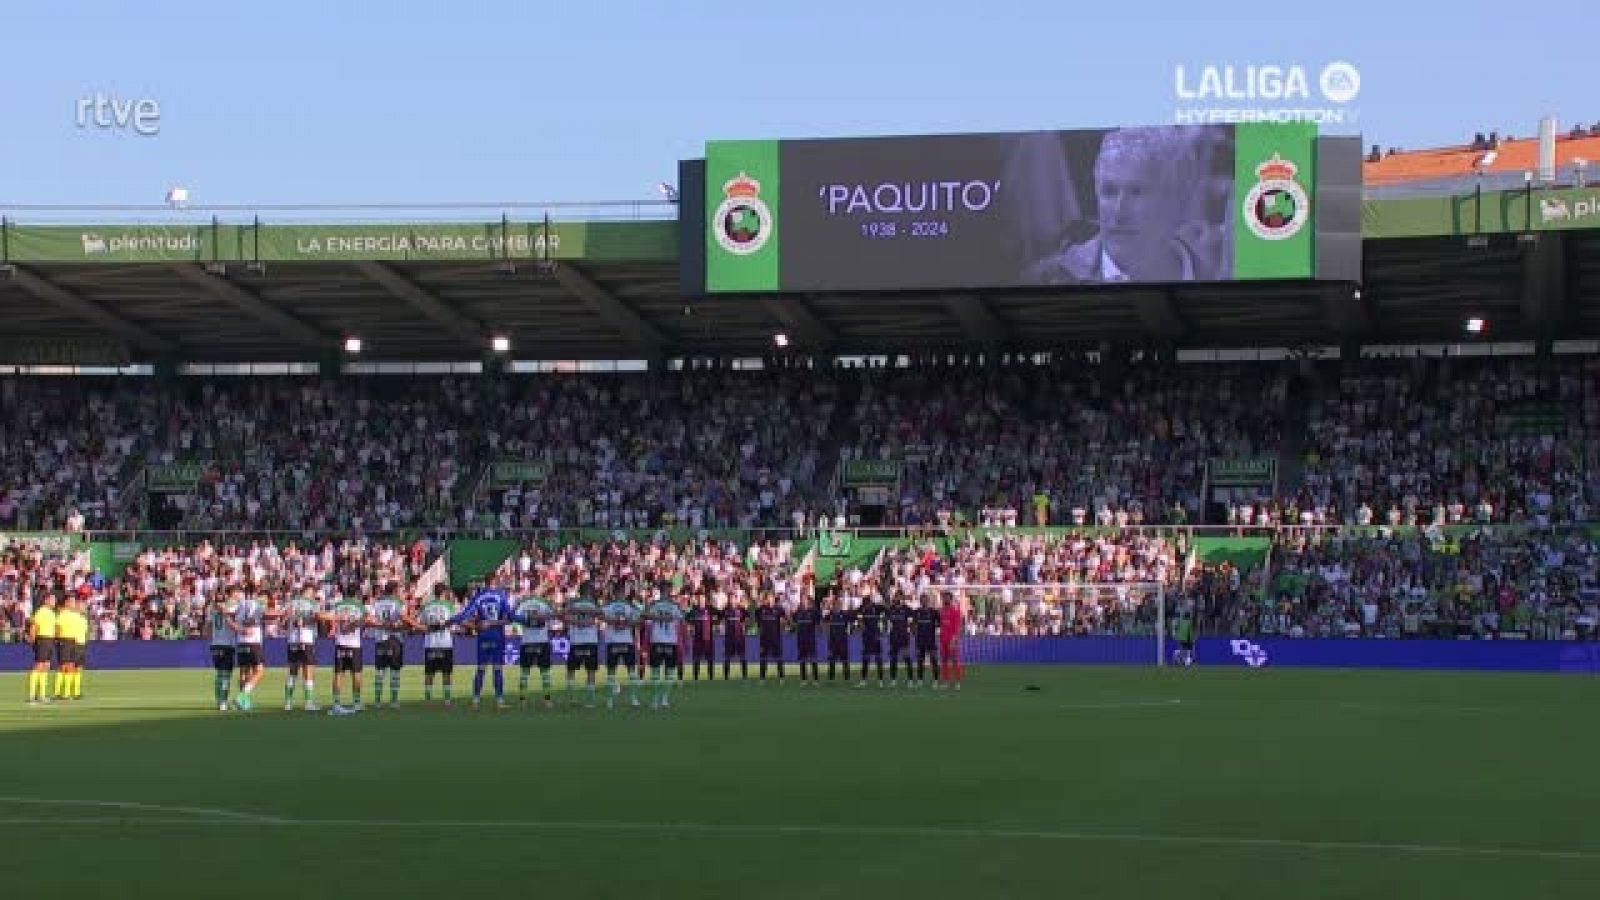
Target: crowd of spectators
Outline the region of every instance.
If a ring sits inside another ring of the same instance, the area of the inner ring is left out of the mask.
[[[796,512],[814,509],[819,502],[819,440],[828,428],[838,387],[832,378],[806,370],[755,372],[704,371],[649,378],[565,378],[529,381],[520,396],[507,397],[503,415],[490,422],[487,443],[489,457],[537,461],[541,478],[496,490],[486,516],[499,528],[589,527],[650,528],[681,526],[691,528],[789,526]]]
[[[1025,364],[983,368],[875,370],[864,386],[854,413],[855,433],[842,449],[843,460],[903,460],[898,496],[890,499],[889,522],[906,525],[945,523],[961,513],[1003,524],[1123,526],[1199,520],[1206,461],[1211,457],[1242,459],[1275,455],[1288,397],[1288,371],[1276,366],[1133,366],[1120,369]]]
[[[0,530],[25,525],[37,530],[81,530],[126,525],[122,492],[130,476],[129,465],[140,445],[141,428],[155,415],[153,392],[122,384],[84,383],[61,379],[0,379]]]
[[[1518,522],[1538,525],[1589,520],[1600,497],[1600,382],[1593,359],[1544,362],[1520,359],[1482,361],[1415,359],[1395,362],[1369,361],[1358,368],[1346,368],[1313,393],[1306,433],[1308,452],[1304,482],[1294,519],[1309,525],[1319,509],[1331,524],[1439,526],[1475,522]]]
[[[313,590],[325,597],[336,595],[372,599],[393,583],[403,592],[411,590],[437,550],[424,540],[408,544],[387,544],[354,539],[310,545],[255,543],[244,545],[214,545],[207,541],[180,548],[144,549],[119,576],[110,579],[69,555],[44,553],[37,543],[17,543],[0,552],[0,642],[20,640],[28,613],[48,594],[76,596],[86,603],[94,640],[195,638],[201,635],[205,604],[236,585],[267,599],[270,607],[282,602],[291,591]],[[279,636],[273,623],[268,636]]]
[[[1078,635],[1144,633],[1154,627],[1156,584],[1175,599],[1182,579],[1184,548],[1177,540],[1146,533],[1037,535],[990,532],[945,541],[931,540],[886,551],[869,566],[850,567],[838,574],[831,590],[845,608],[854,608],[869,596],[882,603],[898,596],[917,606],[948,595],[959,598],[966,606],[969,631],[975,634]]]
[[[753,607],[769,595],[791,610],[811,593],[790,541],[756,542],[742,548],[734,542],[695,539],[687,542],[616,540],[551,547],[531,540],[500,569],[508,587],[520,595],[537,595],[551,601],[566,601],[583,594],[600,598],[622,597],[632,599],[653,596],[664,586],[683,603],[705,602],[720,609],[737,602]]]
[[[1600,610],[1600,549],[1587,533],[1575,531],[1517,531],[1479,529],[1455,538],[1418,533],[1406,536],[1303,533],[1285,536],[1273,552],[1271,577],[1266,595],[1246,590],[1219,623],[1234,633],[1303,637],[1447,637],[1558,639],[1594,639]]]
[[[1124,526],[1212,522],[1243,527],[1352,524],[1429,527],[1480,522],[1555,524],[1589,520],[1600,500],[1600,359],[1427,359],[1397,361],[1093,365],[1077,361],[867,369],[849,373],[813,369],[701,370],[637,375],[186,379],[0,378],[0,529],[76,531],[152,526],[187,530],[382,531],[438,529],[803,527],[842,512],[833,475],[855,461],[880,460],[899,468],[883,524],[931,528],[962,520],[1000,526]],[[1202,495],[1209,459],[1288,461],[1281,485],[1240,489],[1219,515]],[[135,475],[174,463],[199,466],[195,487],[146,497]],[[500,461],[516,464],[515,477],[488,477]],[[860,391],[849,407],[835,411],[846,384]]]

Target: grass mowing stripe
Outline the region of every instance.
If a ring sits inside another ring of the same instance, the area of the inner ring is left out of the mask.
[[[364,818],[312,819],[249,816],[248,824],[299,827],[332,827],[490,830],[498,828],[532,830],[623,832],[672,832],[733,836],[800,835],[847,838],[895,838],[1064,841],[1075,842],[1145,843],[1336,852],[1366,852],[1501,857],[1592,862],[1600,862],[1600,852],[1512,847],[1451,845],[1399,842],[1329,841],[1291,839],[1088,831],[1022,830],[970,827],[912,827],[718,824],[681,821],[633,822],[625,821],[368,819]],[[236,822],[246,814],[215,810],[189,817],[144,817],[0,818],[0,826],[61,824],[84,825],[163,825],[187,827],[210,826],[223,821]],[[105,804],[138,807],[142,804]],[[152,807],[177,811],[183,808]]]

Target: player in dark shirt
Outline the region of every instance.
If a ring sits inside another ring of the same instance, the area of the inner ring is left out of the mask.
[[[939,611],[932,605],[933,601],[932,595],[924,595],[921,599],[919,605],[912,613],[912,619],[915,629],[916,682],[909,682],[913,686],[923,683],[929,672],[927,665],[931,660],[931,672],[936,683],[939,671],[938,644]]]
[[[910,683],[911,663],[909,647],[912,611],[905,601],[904,595],[897,592],[886,614],[889,630],[889,673],[891,686],[898,686],[898,670],[903,660],[905,665],[908,683]]]
[[[799,661],[801,682],[805,686],[813,681],[820,682],[820,671],[817,660],[817,646],[818,628],[821,618],[821,612],[808,598],[795,611],[792,618],[797,640],[797,656]],[[811,676],[808,681],[808,662]]]
[[[705,663],[707,680],[714,680],[715,661],[714,639],[721,612],[710,606],[704,594],[696,595],[694,604],[686,615],[690,635],[691,651],[694,680],[699,680],[701,663]]]
[[[883,636],[885,607],[872,596],[868,596],[857,611],[857,617],[860,624],[862,644],[860,678],[857,688],[866,688],[869,670],[869,662],[875,661],[880,689],[885,686],[885,674]]]
[[[759,637],[759,678],[765,683],[769,660],[776,663],[777,678],[781,682],[785,674],[782,643],[784,626],[788,617],[784,610],[775,603],[773,598],[769,593],[755,612]]]
[[[738,656],[742,680],[748,678],[747,644],[746,625],[748,613],[740,600],[730,600],[729,606],[722,611],[724,679],[731,678],[731,662],[734,656]]]
[[[824,617],[826,625],[828,643],[829,681],[834,681],[836,665],[842,665],[846,681],[849,676],[848,647],[849,634],[853,618],[850,612],[841,608],[837,600],[830,600],[828,610]]]

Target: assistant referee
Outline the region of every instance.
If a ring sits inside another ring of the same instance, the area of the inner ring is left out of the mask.
[[[86,661],[86,648],[89,632],[89,622],[81,607],[83,602],[68,594],[57,611],[57,634],[56,643],[58,670],[55,689],[56,699],[80,700],[82,696],[82,668]]]
[[[40,605],[35,609],[28,622],[28,637],[34,647],[34,663],[28,675],[28,705],[50,704],[49,681],[51,665],[55,658],[58,629],[56,598],[53,594],[47,594]]]

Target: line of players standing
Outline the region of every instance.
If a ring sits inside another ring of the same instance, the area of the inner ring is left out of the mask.
[[[527,625],[520,657],[524,701],[531,669],[539,668],[548,704],[551,622],[561,622],[570,633],[568,690],[578,667],[587,670],[591,695],[597,659],[584,659],[582,651],[598,643],[596,624],[607,624],[606,667],[613,686],[618,664],[645,672],[644,654],[615,654],[611,634],[627,634],[629,647],[641,638],[638,612],[623,617],[615,600],[602,607],[587,598],[557,608],[534,596],[515,600],[493,582],[458,611],[446,589],[406,605],[394,583],[370,606],[342,597],[324,603],[308,590],[273,608],[237,586],[208,611],[212,661],[216,672],[214,700],[223,711],[229,708],[229,681],[237,666],[240,693],[234,705],[246,710],[265,670],[262,643],[265,619],[280,619],[287,628],[289,674],[284,687],[285,709],[291,707],[297,680],[307,709],[315,709],[313,674],[319,625],[327,630],[334,641],[334,710],[341,713],[342,676],[350,676],[355,711],[361,708],[362,634],[374,639],[374,704],[379,703],[387,672],[391,705],[398,705],[405,633],[424,633],[425,699],[431,699],[436,674],[443,676],[445,702],[450,701],[456,630],[479,634],[474,700],[481,694],[485,667],[493,667],[498,698],[505,625],[516,623]],[[758,639],[758,677],[764,681],[772,663],[780,680],[785,677],[784,635],[794,633],[802,684],[821,683],[819,646],[825,638],[829,682],[840,668],[848,681],[851,634],[859,632],[861,647],[859,688],[866,686],[874,664],[880,687],[898,684],[902,664],[908,685],[949,683],[959,691],[962,673],[959,655],[960,612],[953,598],[946,597],[941,610],[925,603],[912,608],[900,594],[887,605],[870,598],[854,609],[845,609],[830,592],[820,604],[803,604],[791,613],[767,597],[752,610],[737,601],[721,609],[701,600],[685,610],[669,599],[663,587],[660,600],[639,609],[656,611],[643,617],[662,624],[652,641],[668,633],[674,650],[667,661],[651,646],[650,663],[665,663],[665,679],[682,680],[687,672],[678,660],[687,655],[696,681],[704,664],[708,680],[715,678],[716,646],[720,634],[724,680],[731,677],[733,660],[739,660],[741,678],[748,678],[747,633],[753,621]],[[504,608],[486,619],[481,613],[485,599]]]
[[[911,607],[899,593],[886,605],[868,597],[856,609],[847,609],[829,592],[820,605],[802,604],[791,613],[767,597],[752,610],[737,602],[721,609],[701,601],[688,609],[690,670],[697,681],[704,663],[707,679],[714,678],[717,640],[721,635],[723,678],[731,677],[732,662],[738,659],[741,678],[748,677],[747,640],[748,623],[754,622],[758,639],[758,678],[766,679],[769,664],[775,664],[779,679],[784,677],[785,657],[783,642],[786,631],[795,634],[802,683],[820,683],[819,643],[825,639],[829,681],[834,680],[837,666],[848,680],[851,633],[860,633],[861,651],[858,687],[866,686],[874,663],[879,686],[898,684],[900,666],[904,666],[908,686],[914,686],[932,676],[935,689],[941,681],[959,686],[960,663],[953,634],[943,629],[941,611],[928,604]],[[945,607],[955,612],[954,601],[947,599]]]

